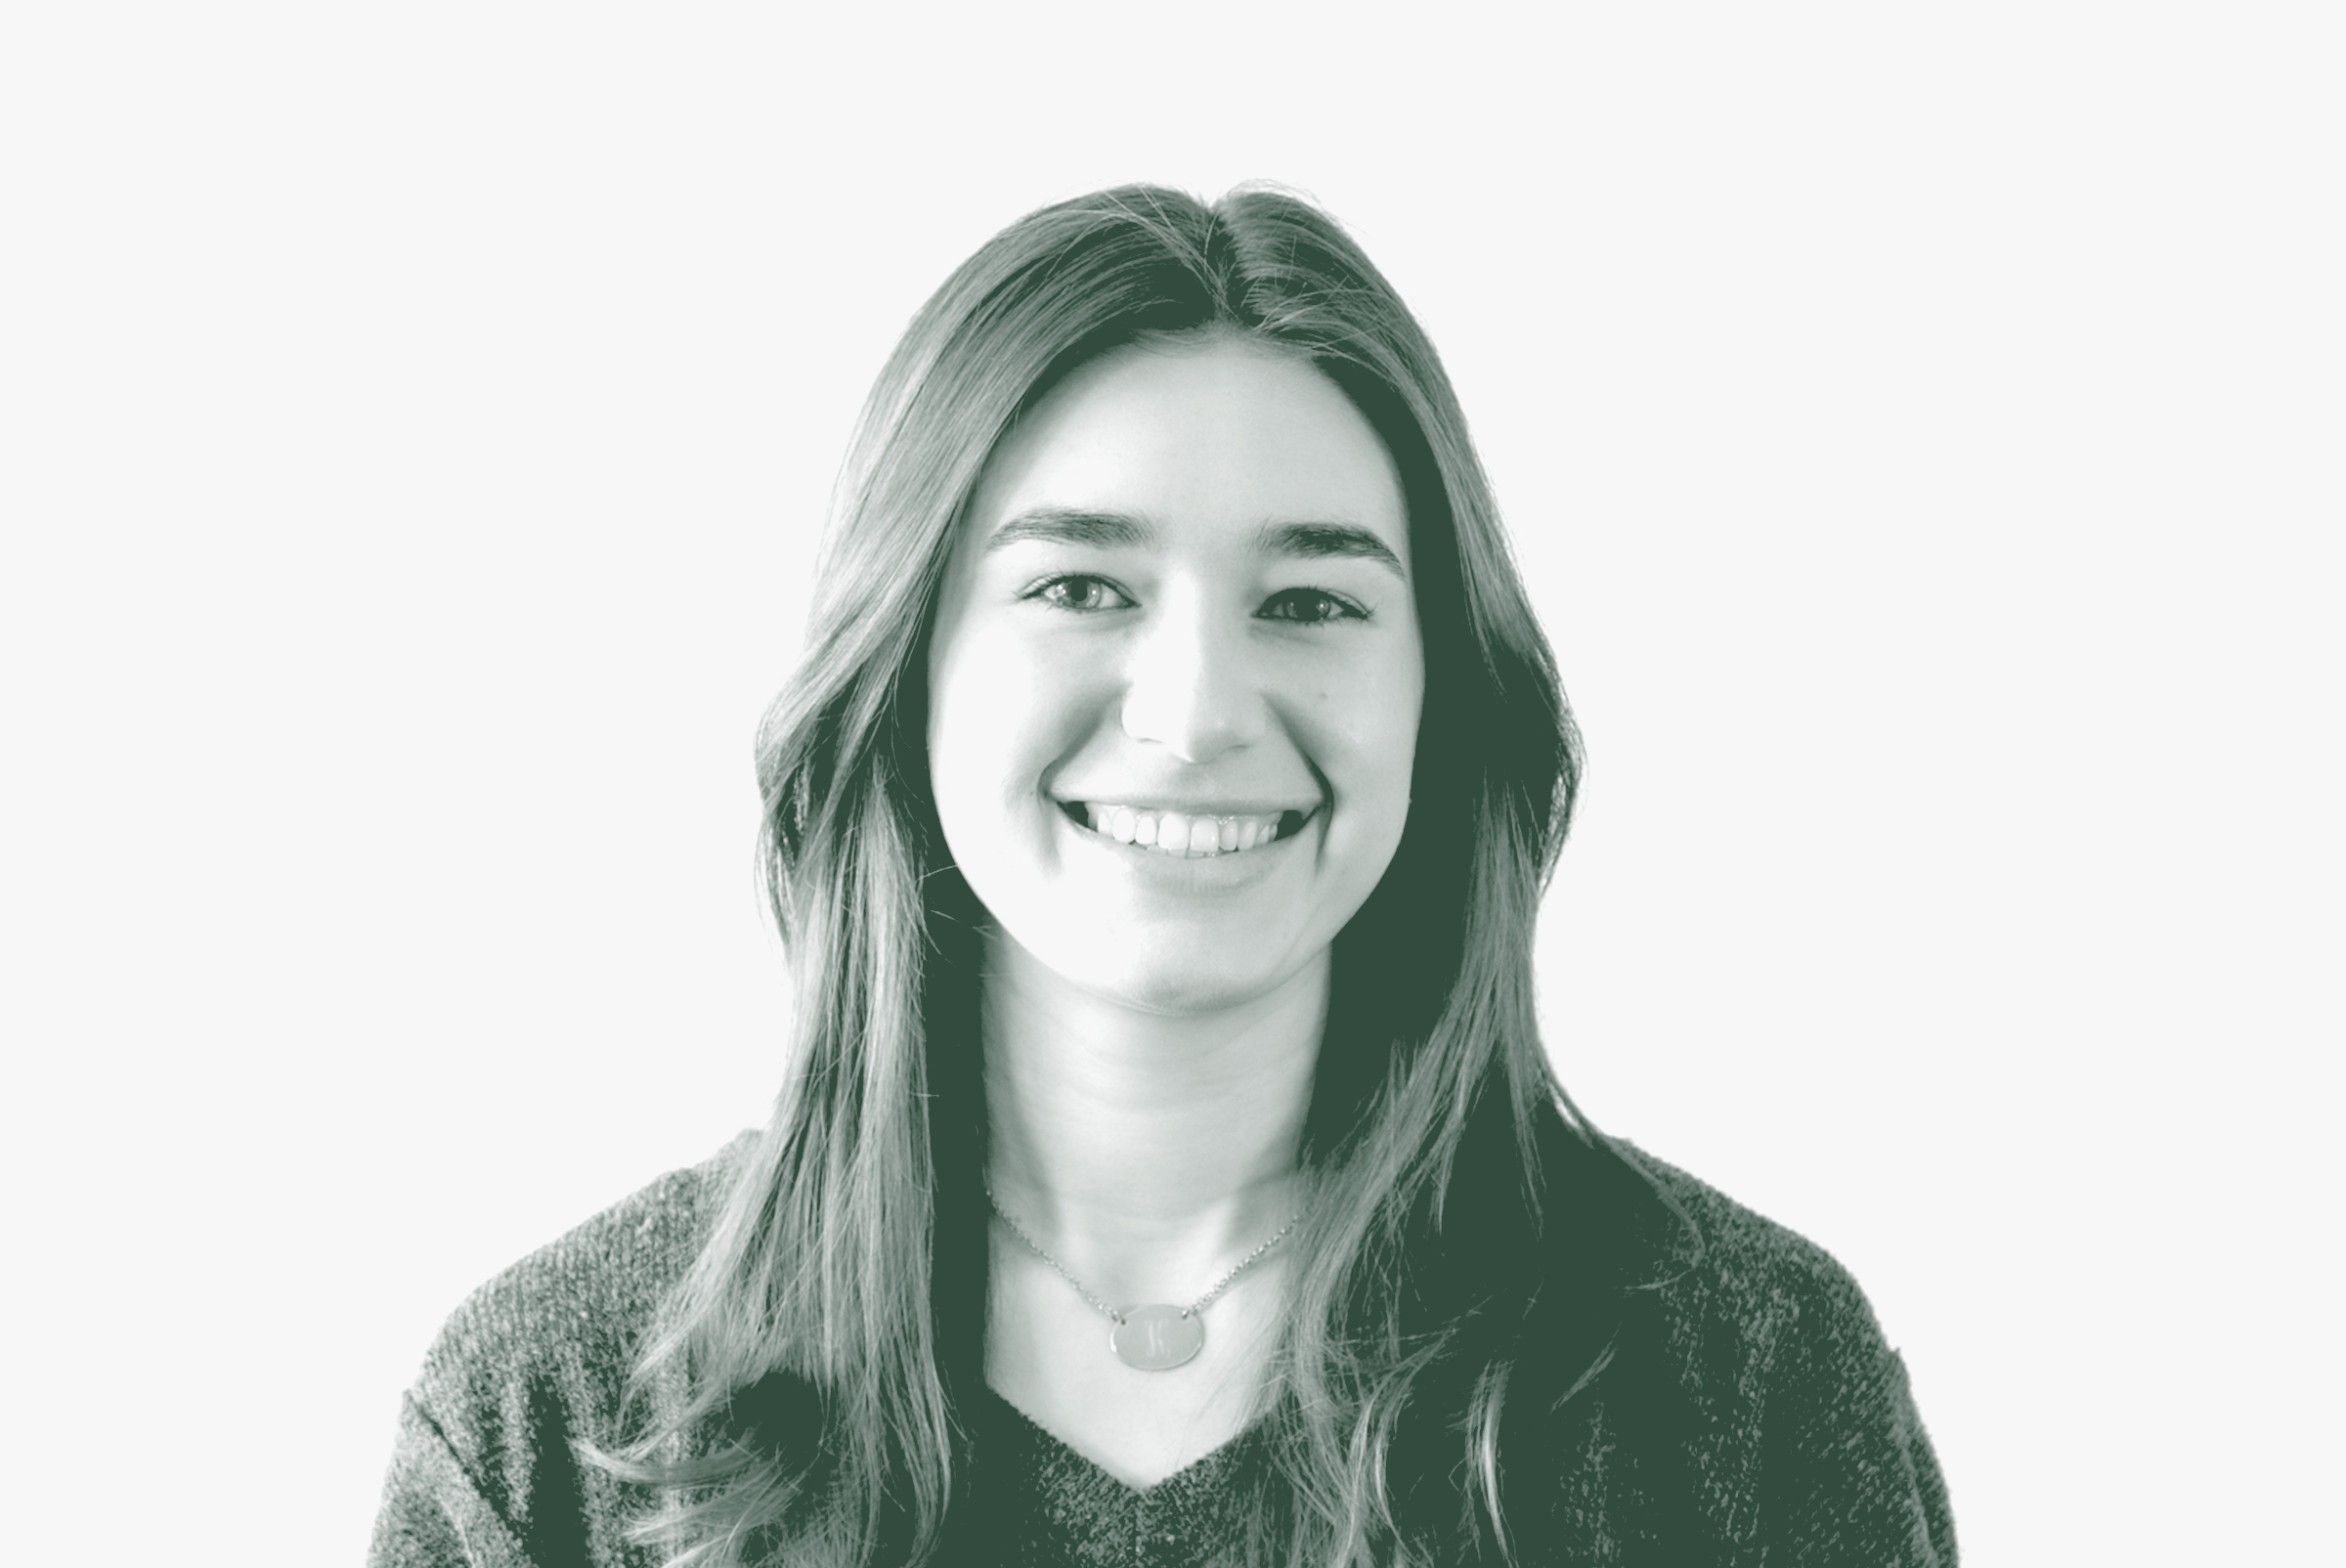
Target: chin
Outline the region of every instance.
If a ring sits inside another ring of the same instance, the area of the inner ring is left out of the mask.
[[[1105,1000],[1142,1012],[1165,1016],[1197,1016],[1223,1012],[1248,1004],[1276,990],[1286,976],[1260,971],[1239,974],[1227,965],[1194,961],[1170,964],[1148,963],[1108,970],[1095,968],[1084,987]]]

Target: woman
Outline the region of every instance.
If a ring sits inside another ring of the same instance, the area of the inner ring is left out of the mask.
[[[790,1080],[764,1132],[653,1187],[489,1285],[452,1320],[410,1400],[375,1544],[376,1563],[961,1563],[1953,1562],[1945,1495],[1893,1357],[1848,1277],[1808,1244],[1593,1129],[1555,1085],[1535,1026],[1531,934],[1578,780],[1577,739],[1455,403],[1429,342],[1366,258],[1322,213],[1283,195],[1243,190],[1214,206],[1137,187],[1067,202],[1021,219],[964,265],[914,321],[868,405],[820,571],[806,663],[760,735],[767,866],[800,999]]]

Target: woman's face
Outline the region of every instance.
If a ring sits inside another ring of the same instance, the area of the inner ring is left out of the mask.
[[[1308,364],[1229,335],[1122,349],[1078,370],[1038,403],[989,458],[957,540],[940,596],[930,665],[929,762],[947,847],[1003,936],[1074,986],[1150,1012],[1201,1013],[1260,998],[1317,962],[1385,871],[1404,830],[1424,678],[1403,496],[1394,463],[1370,425],[1335,385]]]

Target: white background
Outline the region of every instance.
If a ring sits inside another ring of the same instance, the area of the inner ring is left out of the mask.
[[[915,306],[986,235],[1037,203],[1137,178],[1210,194],[1264,176],[1312,192],[1354,231],[1425,321],[1460,387],[1590,743],[1586,805],[1542,928],[1543,1001],[1562,1075],[1593,1116],[1826,1244],[1855,1271],[1909,1363],[1974,1563],[2305,1561],[2335,1547],[2338,1170],[2328,1152],[2340,1018],[2340,577],[2346,61],[2324,6],[1979,4],[1424,11],[1073,7],[795,21],[781,8],[27,4],[0,22],[0,617],[10,1383],[11,1558],[326,1564],[361,1557],[403,1387],[442,1315],[490,1272],[760,1116],[778,1074],[781,965],[754,891],[751,730],[796,652],[811,544],[859,397]]]

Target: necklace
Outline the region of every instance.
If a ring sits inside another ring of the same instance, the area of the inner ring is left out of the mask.
[[[1139,1371],[1166,1371],[1186,1364],[1200,1352],[1204,1339],[1203,1311],[1293,1230],[1300,1219],[1300,1212],[1213,1284],[1200,1298],[1184,1309],[1163,1303],[1114,1308],[1095,1294],[1022,1229],[1001,1206],[989,1188],[985,1189],[990,1207],[1020,1241],[1071,1285],[1086,1302],[1108,1318],[1113,1326],[1108,1346],[1121,1362]]]

